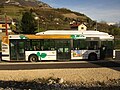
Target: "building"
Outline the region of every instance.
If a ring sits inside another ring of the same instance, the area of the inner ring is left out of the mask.
[[[87,26],[86,25],[82,23],[82,25],[81,23],[78,27],[78,31],[81,30],[87,30]]]
[[[75,23],[74,24],[70,24],[71,29],[74,30],[87,30],[87,26],[86,25],[82,23],[83,24]]]
[[[6,32],[6,25],[5,22],[6,24],[5,17],[0,17],[0,32]],[[10,27],[10,26],[12,22],[12,19],[11,21],[8,17],[7,20],[7,28],[8,32],[12,32],[11,28]]]

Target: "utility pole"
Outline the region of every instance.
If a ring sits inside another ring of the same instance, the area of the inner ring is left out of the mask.
[[[5,12],[5,26],[6,32],[6,36],[8,36],[8,32],[7,21],[7,16]]]

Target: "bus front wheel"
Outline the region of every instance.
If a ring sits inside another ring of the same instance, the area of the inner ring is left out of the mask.
[[[97,60],[97,55],[94,53],[90,53],[92,54],[89,54],[88,60],[93,61]]]
[[[29,57],[29,61],[32,62],[37,62],[38,60],[38,56],[36,55],[30,55]]]

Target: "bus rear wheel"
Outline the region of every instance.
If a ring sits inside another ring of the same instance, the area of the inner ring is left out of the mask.
[[[88,60],[93,61],[97,60],[97,55],[95,53],[91,53],[88,58]]]
[[[38,60],[38,56],[36,55],[30,55],[29,60],[31,62],[37,62]]]

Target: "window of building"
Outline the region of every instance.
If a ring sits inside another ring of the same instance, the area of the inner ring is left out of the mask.
[[[2,24],[2,27],[6,27],[6,25],[4,24]]]
[[[84,27],[81,27],[81,29],[84,29]]]

